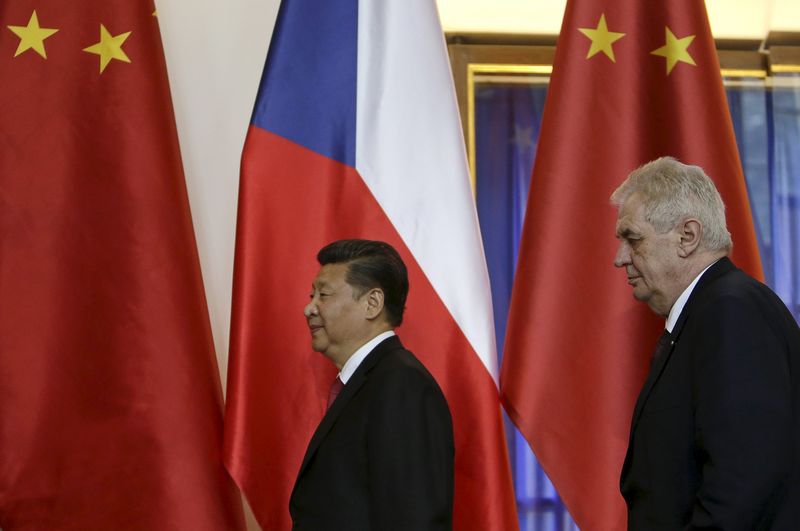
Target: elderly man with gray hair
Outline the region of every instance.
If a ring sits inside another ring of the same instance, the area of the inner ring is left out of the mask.
[[[733,245],[726,227],[724,204],[713,182],[701,169],[664,156],[633,171],[610,198],[618,210],[616,233],[619,243],[614,266],[624,269],[635,298],[666,319],[665,330],[657,345],[650,371],[633,412],[629,445],[621,476],[621,490],[627,504],[629,530],[714,530],[800,530],[800,328],[781,300],[767,287],[740,271],[727,257]]]

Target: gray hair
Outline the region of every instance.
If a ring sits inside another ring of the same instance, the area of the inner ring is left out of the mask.
[[[732,247],[731,237],[726,227],[725,206],[713,182],[700,167],[684,164],[671,157],[662,157],[646,164],[633,171],[627,178],[612,194],[610,200],[616,207],[621,207],[634,192],[639,195],[643,201],[646,220],[660,233],[665,233],[674,228],[683,220],[689,217],[697,218],[703,227],[701,243],[708,251],[730,251]]]

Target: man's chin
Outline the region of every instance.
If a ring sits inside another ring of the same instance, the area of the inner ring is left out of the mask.
[[[665,309],[662,297],[655,296],[651,293],[642,294],[634,291],[634,297],[637,301],[645,303],[655,314],[665,317],[669,315],[669,305]]]
[[[324,342],[312,339],[311,345],[312,351],[324,354],[325,350],[327,349],[327,345]]]
[[[643,290],[639,290],[638,287],[634,287],[633,291],[633,295],[634,299],[640,302],[648,303],[651,295],[649,292],[644,292]]]

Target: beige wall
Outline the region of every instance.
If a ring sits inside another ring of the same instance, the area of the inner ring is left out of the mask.
[[[556,34],[559,30],[566,0],[437,0],[443,26],[447,32],[471,32],[476,31],[496,33],[535,33]],[[800,0],[706,0],[713,34],[718,38],[762,38],[771,30],[787,30],[800,31]]]

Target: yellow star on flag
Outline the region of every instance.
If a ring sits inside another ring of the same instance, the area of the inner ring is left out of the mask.
[[[615,62],[614,52],[612,47],[613,43],[625,36],[625,33],[612,32],[608,30],[604,13],[602,13],[596,28],[579,28],[579,31],[591,40],[591,46],[586,58],[587,60],[602,51],[612,62]]]
[[[689,53],[688,48],[694,39],[696,35],[691,35],[678,39],[669,28],[665,26],[666,44],[650,53],[654,55],[665,57],[666,61],[667,75],[669,75],[674,67],[679,61],[687,63],[691,65],[696,66],[695,62]]]
[[[101,23],[100,28],[100,42],[99,42],[82,50],[86,52],[96,54],[100,56],[100,73],[102,74],[105,69],[112,59],[130,63],[131,61],[122,49],[122,45],[131,33],[130,31],[113,37]]]
[[[42,57],[46,59],[46,52],[44,44],[44,40],[58,31],[58,29],[40,27],[36,11],[34,9],[27,26],[7,26],[9,30],[19,37],[20,41],[14,57],[18,56],[29,49],[32,49]]]

